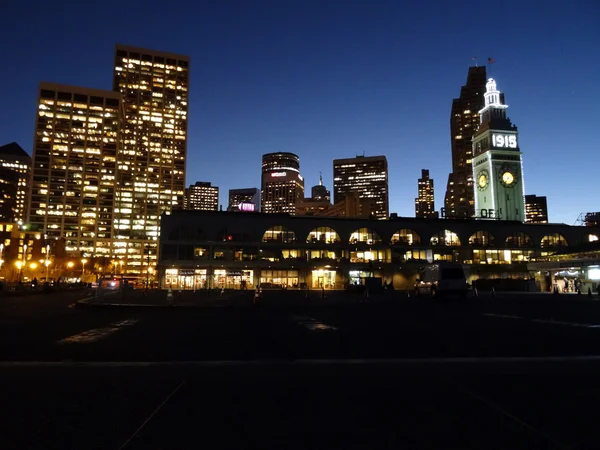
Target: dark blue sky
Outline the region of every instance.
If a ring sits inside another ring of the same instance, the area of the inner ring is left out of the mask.
[[[210,181],[221,188],[221,202],[226,206],[227,189],[259,186],[262,153],[287,150],[299,154],[307,188],[317,183],[321,169],[327,186],[332,189],[332,159],[360,154],[388,156],[391,212],[412,217],[420,168],[429,168],[436,184],[436,209],[441,208],[451,164],[449,118],[452,98],[457,97],[474,55],[482,63],[493,56],[492,75],[506,96],[509,116],[519,128],[524,162],[526,192],[548,196],[550,221],[573,223],[581,211],[599,211],[600,125],[600,7],[596,0],[554,3],[538,1],[468,2],[237,0],[200,1],[185,7],[182,2],[120,1],[51,3],[38,1],[3,4],[0,46],[3,62],[0,74],[0,144],[15,141],[31,153],[38,81],[44,81],[111,89],[114,43],[119,43],[190,55],[191,69],[187,182]]]

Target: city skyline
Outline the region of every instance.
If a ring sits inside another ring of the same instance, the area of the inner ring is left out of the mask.
[[[35,49],[22,44],[32,58],[13,61],[22,71],[2,74],[3,84],[12,86],[6,102],[12,107],[0,109],[0,143],[18,142],[31,156],[31,134],[38,82],[47,81],[108,90],[114,46],[117,42],[186,55],[199,66],[192,65],[187,173],[186,185],[205,179],[222,188],[219,204],[225,204],[228,189],[259,185],[261,154],[285,150],[299,155],[307,187],[315,185],[322,170],[326,187],[332,188],[331,159],[352,157],[357,154],[386,155],[389,161],[390,211],[406,217],[414,214],[415,183],[422,167],[430,167],[431,177],[443,185],[452,169],[448,120],[450,103],[462,86],[473,55],[479,55],[477,62],[483,65],[490,56],[496,60],[490,73],[502,86],[514,120],[518,123],[524,160],[525,193],[547,196],[551,222],[573,223],[581,212],[597,210],[597,206],[580,193],[595,175],[592,132],[598,93],[592,86],[600,63],[586,59],[587,77],[570,68],[583,60],[599,30],[592,29],[593,15],[575,7],[560,14],[527,10],[511,19],[511,31],[487,38],[484,46],[467,38],[467,32],[458,32],[452,52],[442,40],[432,40],[422,31],[425,43],[410,48],[401,44],[404,34],[390,27],[401,11],[389,5],[374,8],[349,6],[338,20],[338,36],[323,29],[319,18],[310,23],[318,32],[303,44],[295,40],[303,31],[289,26],[281,8],[273,6],[268,13],[281,19],[273,27],[242,43],[238,38],[248,31],[241,18],[258,19],[258,13],[240,5],[236,10],[216,9],[207,16],[222,25],[227,16],[236,25],[228,30],[231,42],[207,47],[189,31],[178,38],[135,34],[135,26],[96,43],[92,38],[94,26],[82,37],[85,46],[70,41],[51,54],[51,63]],[[361,48],[353,51],[341,44],[360,21],[366,21],[368,33],[360,32]],[[269,52],[280,68],[263,57],[252,68],[244,50],[255,56],[261,43],[261,55]],[[438,11],[431,19],[442,34],[451,32]],[[314,11],[309,4],[298,11],[301,24],[313,18]],[[486,27],[476,19],[470,35],[485,33]],[[320,51],[315,44],[327,36],[332,49]],[[497,17],[507,17],[511,9],[509,5],[496,7]],[[41,22],[36,16],[27,24],[15,22],[26,30]],[[224,47],[241,47],[225,58],[220,56]],[[443,203],[444,189],[438,189],[435,199],[439,208]],[[558,52],[554,45],[570,34],[574,34]],[[284,38],[289,45],[278,44],[273,36]],[[486,13],[483,8],[474,15],[481,19]],[[388,62],[393,55],[403,64]],[[299,57],[295,59],[286,58],[290,51]],[[84,63],[89,69],[77,70]],[[334,8],[324,16],[331,18]]]

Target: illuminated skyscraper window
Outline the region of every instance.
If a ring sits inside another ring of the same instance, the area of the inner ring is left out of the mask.
[[[184,208],[185,166],[187,147],[189,64],[189,57],[150,50],[117,45],[115,56],[113,90],[121,93],[123,97],[124,111],[123,133],[118,158],[118,177],[115,198],[115,212],[116,256],[125,261],[127,273],[134,274],[143,272],[146,266],[155,262],[161,214]]]
[[[348,193],[353,192],[358,193],[361,200],[367,199],[371,200],[371,215],[376,218],[381,219],[387,219],[389,215],[388,174],[387,160],[385,156],[357,156],[356,158],[340,159],[333,160],[334,182],[334,201],[337,203],[345,199]]]
[[[29,225],[50,239],[65,238],[65,251],[81,253],[91,256],[110,256],[113,233],[113,220],[117,151],[120,134],[121,98],[119,93],[47,83],[40,83],[33,155],[33,161],[28,218]]]

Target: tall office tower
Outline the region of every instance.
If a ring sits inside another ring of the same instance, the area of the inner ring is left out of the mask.
[[[429,170],[422,169],[422,175],[420,179],[418,179],[418,196],[415,200],[415,216],[418,218],[437,218],[439,214],[435,211],[434,194],[434,182],[429,175]]]
[[[228,210],[231,211],[235,211],[260,212],[260,190],[257,188],[245,188],[241,189],[229,189]]]
[[[311,197],[298,200],[296,203],[296,215],[318,215],[331,207],[331,197],[330,192],[323,184],[322,177],[320,174],[319,183],[311,188]]]
[[[215,186],[212,186],[210,182],[203,182],[197,181],[194,185],[190,185],[188,189],[186,189],[187,198],[186,205],[187,209],[192,210],[209,210],[216,211],[218,210],[219,188]]]
[[[352,192],[358,192],[361,199],[373,199],[373,205],[372,216],[378,219],[387,219],[389,216],[388,171],[387,160],[385,156],[357,156],[356,158],[336,159],[333,161],[334,183],[334,200],[336,204],[345,199],[347,193]]]
[[[473,177],[476,181],[477,187],[474,193],[476,216],[481,218],[492,217],[504,220],[525,221],[524,190],[522,155],[519,147],[517,127],[512,124],[506,113],[508,106],[504,104],[504,96],[497,90],[495,80],[490,78],[486,84],[485,105],[479,112],[481,122],[478,131],[473,137]]]
[[[30,157],[16,142],[0,146],[0,222],[14,222],[25,221],[26,217],[27,194],[32,161]]]
[[[547,199],[545,196],[529,195],[525,195],[525,223],[548,223],[548,218]]]
[[[39,87],[38,106],[33,152],[33,166],[29,193],[28,222],[31,227],[38,230],[49,239],[65,238],[65,252],[78,255],[82,252],[87,256],[111,256],[113,233],[113,216],[117,153],[122,113],[121,95],[114,92],[47,83],[41,83]]]
[[[124,117],[118,163],[119,174],[115,196],[115,256],[123,263],[127,273],[134,275],[142,273],[155,263],[161,215],[183,207],[184,199],[188,120],[189,57],[145,49],[116,45],[113,90],[123,94]]]
[[[311,197],[313,201],[323,201],[330,202],[331,198],[330,191],[326,189],[326,188],[323,184],[322,178],[322,174],[320,174],[319,179],[319,184],[312,187],[311,190]]]
[[[452,158],[452,171],[449,175],[444,204],[444,216],[449,217],[473,217],[475,213],[473,191],[472,166],[472,137],[476,132],[479,126],[479,110],[484,107],[484,97],[486,78],[486,67],[469,67],[466,85],[462,86],[459,98],[453,98],[451,112],[450,123]]]
[[[293,215],[296,213],[296,202],[300,200],[304,197],[304,181],[300,173],[300,168],[299,157],[293,153],[285,152],[264,154],[262,158],[262,170],[261,185],[262,189],[261,198],[261,211],[264,213],[287,213]]]

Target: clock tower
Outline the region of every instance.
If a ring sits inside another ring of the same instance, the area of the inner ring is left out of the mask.
[[[489,78],[486,84],[486,91],[484,95],[484,108],[479,111],[480,117],[480,127],[472,139],[473,151],[473,172],[476,218],[492,218],[525,222],[524,188],[521,152],[519,148],[517,128],[506,115],[506,110],[508,106],[504,104],[504,96],[497,90],[495,79]]]

